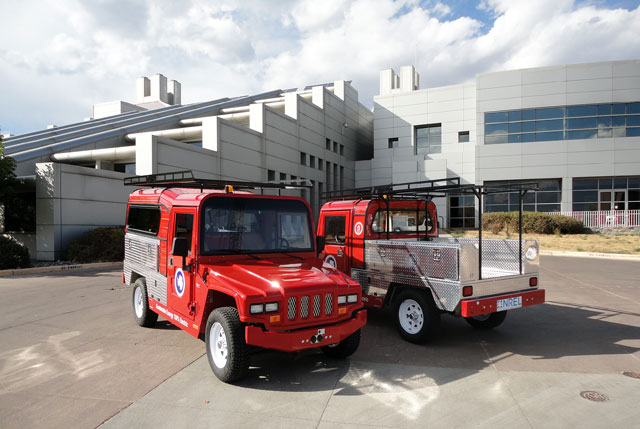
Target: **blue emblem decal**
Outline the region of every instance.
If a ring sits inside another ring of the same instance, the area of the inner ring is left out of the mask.
[[[178,268],[175,273],[174,284],[175,290],[178,297],[182,297],[185,291],[185,276],[182,269]]]

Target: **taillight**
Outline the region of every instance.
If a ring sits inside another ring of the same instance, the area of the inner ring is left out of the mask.
[[[471,286],[464,286],[462,292],[463,296],[466,297],[473,295],[473,287]]]
[[[530,287],[534,287],[538,285],[538,281],[537,277],[533,277],[529,278],[529,285]]]

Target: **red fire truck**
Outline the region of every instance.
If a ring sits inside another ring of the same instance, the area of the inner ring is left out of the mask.
[[[248,369],[248,345],[287,351],[319,347],[329,356],[344,358],[355,352],[360,343],[360,328],[367,322],[361,299],[361,286],[339,271],[324,265],[317,253],[323,244],[322,238],[314,240],[310,208],[302,198],[250,193],[246,189],[280,190],[297,187],[287,185],[194,179],[190,171],[125,178],[125,185],[144,187],[131,193],[127,209],[123,282],[132,286],[132,302],[135,319],[140,326],[151,327],[160,315],[195,337],[204,337],[209,362],[214,373],[221,381],[230,382],[243,377]]]
[[[438,331],[441,314],[446,313],[462,317],[474,327],[488,329],[500,325],[505,319],[507,311],[545,302],[545,291],[539,288],[538,274],[539,268],[538,242],[533,240],[522,241],[522,222],[519,240],[495,239],[482,239],[481,222],[479,239],[439,238],[436,206],[431,199],[453,194],[461,196],[476,196],[480,201],[478,219],[481,219],[482,198],[486,194],[507,192],[520,197],[521,205],[524,195],[536,187],[528,184],[493,187],[461,185],[459,177],[332,192],[324,194],[329,201],[321,208],[316,236],[325,240],[325,262],[348,274],[362,285],[364,305],[371,308],[394,307],[396,325],[402,337],[411,342],[421,343],[432,338]]]

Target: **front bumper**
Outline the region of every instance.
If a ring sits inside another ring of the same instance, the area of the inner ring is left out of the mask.
[[[335,344],[343,340],[348,337],[366,324],[366,310],[363,309],[357,312],[354,317],[346,321],[333,325],[308,328],[287,332],[282,332],[264,331],[261,327],[255,326],[247,326],[245,329],[245,339],[247,344],[255,346],[283,351],[294,351]]]
[[[537,290],[520,292],[494,296],[486,298],[471,299],[461,301],[461,316],[466,317],[472,317],[492,313],[497,311],[497,301],[512,298],[521,297],[522,306],[518,308],[544,303],[545,301],[545,289],[539,289]]]

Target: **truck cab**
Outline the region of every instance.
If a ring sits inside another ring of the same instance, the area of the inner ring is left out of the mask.
[[[325,194],[328,200],[320,210],[317,237],[325,240],[324,261],[358,281],[363,286],[363,301],[366,307],[373,308],[393,307],[396,325],[401,336],[411,342],[422,343],[436,336],[439,328],[441,314],[449,314],[464,318],[472,326],[483,329],[495,328],[503,322],[508,310],[544,303],[545,291],[539,287],[539,252],[537,240],[485,239],[480,228],[478,238],[459,239],[439,236],[437,209],[431,197],[450,193],[480,196],[499,191],[474,185],[460,185],[458,178],[456,183],[451,179],[434,180],[382,186],[378,189],[364,188]],[[529,190],[524,188],[519,190],[522,196]]]
[[[366,322],[366,314],[361,303],[361,287],[357,282],[319,259],[317,243],[322,247],[322,240],[315,239],[309,205],[302,198],[273,195],[257,195],[245,189],[279,189],[278,185],[195,180],[176,180],[174,176],[153,175],[132,177],[129,183],[151,187],[134,191],[128,200],[123,281],[133,287],[132,297],[135,320],[142,326],[152,326],[160,315],[195,337],[204,337],[210,364],[215,375],[223,381],[230,382],[243,377],[248,369],[248,345],[287,351],[319,347],[330,356],[345,357],[355,352],[359,343],[360,329]]]

